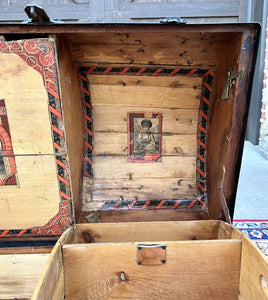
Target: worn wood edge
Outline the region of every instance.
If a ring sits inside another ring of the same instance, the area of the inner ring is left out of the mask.
[[[52,251],[53,247],[54,246],[37,246],[35,247],[0,247],[0,255],[11,254],[38,254],[49,253]]]
[[[43,270],[36,286],[33,294],[31,300],[50,299],[64,299],[64,284],[62,284],[63,276],[62,246],[63,244],[67,243],[71,243],[76,241],[76,230],[75,226],[72,226],[63,233],[54,247]]]
[[[219,243],[226,244],[224,243],[236,244],[238,243],[242,245],[242,240],[240,239],[225,239],[219,240],[215,239],[211,240],[190,240],[192,241],[185,240],[181,241],[167,240],[160,240],[162,239],[155,241],[151,241],[149,240],[142,244],[163,244],[167,243],[182,244],[187,244],[191,245],[193,243],[198,244],[208,243],[206,244],[213,243]],[[92,247],[100,245],[134,245],[132,244],[138,245],[142,242],[138,241],[136,242],[121,242],[97,243],[87,244],[83,243],[67,244],[62,245],[63,250],[64,249]]]
[[[262,300],[268,299],[268,260],[264,253],[263,254],[254,243],[247,237],[243,235],[242,245],[241,264],[240,272],[239,293],[238,300],[247,300],[258,299]]]
[[[61,300],[65,299],[64,284],[64,272],[61,272],[58,280],[55,287],[54,292],[52,296],[51,300]]]
[[[218,235],[218,239],[242,239],[242,235],[243,236],[241,232],[233,226],[228,223],[223,221],[219,221],[219,228]]]
[[[34,289],[34,287],[37,282],[43,268],[50,254],[45,253],[33,254],[0,254],[0,299],[30,299]]]
[[[79,218],[81,203],[81,191],[83,166],[84,150],[84,138],[82,106],[80,96],[80,92],[77,77],[77,71],[72,61],[69,45],[65,37],[61,35],[59,36],[54,36],[55,42],[56,40],[57,50],[56,57],[58,66],[59,88],[60,92],[62,109],[68,153],[67,160],[68,158],[68,165],[67,169],[70,175],[69,180],[71,185],[72,203],[72,214],[76,220]]]
[[[80,224],[77,225],[77,241],[80,243],[89,243],[134,242],[141,241],[139,242],[155,241],[161,239],[176,241],[187,240],[214,240],[218,238],[219,221],[200,221],[177,221],[143,222],[116,223]]]
[[[187,31],[188,32],[198,33],[203,32],[214,32],[219,33],[223,32],[232,33],[242,33],[246,30],[253,30],[261,25],[257,24],[251,24],[245,23],[237,24],[204,24],[200,25],[195,24],[181,25],[165,24],[163,27],[163,24],[86,24],[80,23],[76,24],[72,23],[67,24],[47,25],[25,24],[5,24],[0,24],[0,34],[15,33],[51,33],[61,33],[65,34],[74,33],[79,33],[83,32],[88,33],[107,33],[111,32],[120,33],[125,30],[128,32],[164,32],[164,33],[168,32],[172,33],[183,32]]]
[[[118,210],[100,211],[102,210],[88,211],[81,211],[80,223],[88,223],[86,217],[90,214],[94,216],[95,222],[107,223],[116,222],[140,222],[144,221],[148,222],[153,221],[180,221],[203,220],[210,220],[209,215],[207,209],[197,208],[193,208],[189,209],[174,209],[152,210]]]

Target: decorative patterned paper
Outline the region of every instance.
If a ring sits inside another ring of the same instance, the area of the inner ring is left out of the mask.
[[[63,154],[62,150],[65,145],[65,136],[62,115],[61,102],[59,93],[57,67],[55,59],[55,47],[53,39],[30,39],[28,40],[20,40],[16,41],[0,42],[0,53],[13,53],[19,56],[31,67],[42,75],[43,80],[48,96],[48,113],[50,114],[51,130],[55,155],[55,161],[58,173],[57,173],[59,189],[59,212],[48,221],[44,226],[25,229],[10,229],[0,230],[0,237],[42,236],[50,236],[61,235],[65,229],[69,227],[73,222],[72,217],[71,196],[69,176],[67,166],[67,154]]]
[[[17,180],[16,173],[17,175],[16,164],[12,146],[11,137],[9,127],[8,119],[5,102],[2,98],[0,101],[0,186],[7,185],[17,185]]]

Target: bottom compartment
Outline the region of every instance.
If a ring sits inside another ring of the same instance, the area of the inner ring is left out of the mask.
[[[267,283],[268,273],[267,261],[264,255],[246,238],[238,231],[230,225],[220,221],[195,221],[179,222],[118,223],[102,224],[86,224],[78,225],[67,230],[57,243],[50,256],[33,295],[32,299],[188,299],[268,299]]]

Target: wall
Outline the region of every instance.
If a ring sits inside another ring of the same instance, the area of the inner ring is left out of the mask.
[[[74,22],[80,21],[80,22],[103,23],[125,22],[130,23],[159,23],[160,19],[167,17],[179,16],[187,20],[187,23],[227,23],[246,22],[247,18],[247,12],[248,0],[194,0],[190,1],[180,0],[0,0],[0,23],[9,21],[20,22],[28,19],[24,11],[25,5],[29,3],[37,4],[43,7],[51,18]]]
[[[262,102],[261,113],[261,117],[260,121],[261,125],[260,142],[261,149],[262,149],[265,155],[265,151],[268,158],[268,27],[267,25],[266,32],[266,40],[265,59],[264,74],[263,87]]]

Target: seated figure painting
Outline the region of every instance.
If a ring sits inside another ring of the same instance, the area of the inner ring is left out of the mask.
[[[129,161],[136,162],[155,162],[159,160],[161,156],[161,113],[139,113],[128,113],[128,143],[129,157]]]

